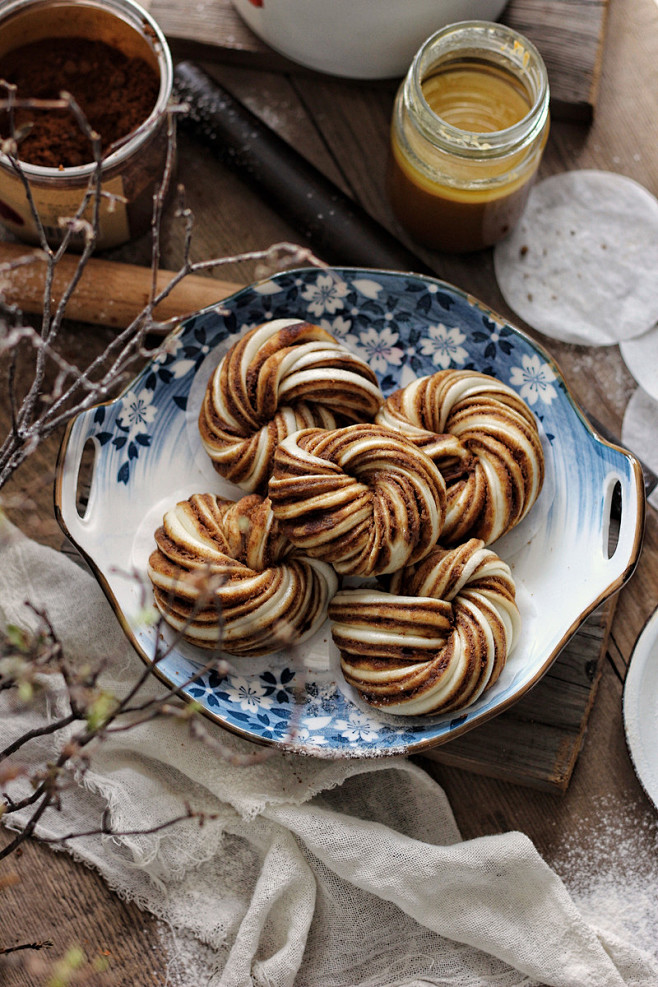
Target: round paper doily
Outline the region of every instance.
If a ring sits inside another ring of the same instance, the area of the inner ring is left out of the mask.
[[[658,319],[658,200],[640,184],[626,177],[610,172],[583,170],[556,175],[542,181],[532,189],[526,210],[512,234],[494,248],[494,267],[500,289],[508,305],[531,327],[553,338],[572,343],[595,346],[615,344],[647,332]]]
[[[621,439],[623,446],[631,451],[638,457],[654,472],[658,475],[658,445],[655,438],[658,433],[658,402],[640,387],[631,396],[626,408],[622,425]],[[658,509],[658,487],[650,495],[648,499],[649,504]]]
[[[623,341],[620,345],[620,352],[625,363],[634,378],[647,394],[658,402],[658,326],[650,331],[632,339]],[[655,273],[658,279],[658,272]]]

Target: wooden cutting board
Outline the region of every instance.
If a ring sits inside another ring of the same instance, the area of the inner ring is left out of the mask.
[[[521,699],[507,710],[481,726],[425,754],[433,761],[501,780],[560,794],[567,791],[582,745],[603,667],[616,601],[614,596],[591,615],[563,650],[544,677]]]
[[[552,94],[551,108],[554,118],[588,121],[592,117],[596,102],[609,0],[510,0],[501,20],[518,30],[536,44],[546,62]],[[290,72],[307,71],[270,49],[242,22],[229,0],[141,0],[158,22],[168,39],[175,57],[223,61],[258,68]]]

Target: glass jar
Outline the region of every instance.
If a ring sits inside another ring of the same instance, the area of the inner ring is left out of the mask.
[[[400,223],[418,242],[433,249],[455,252],[476,251],[493,244],[510,232],[522,214],[549,133],[549,86],[545,65],[536,47],[519,33],[501,24],[483,21],[464,21],[444,28],[430,37],[418,51],[396,96],[392,120],[388,188],[391,205]]]
[[[115,247],[143,233],[151,226],[155,185],[162,177],[168,145],[166,109],[172,93],[173,71],[171,55],[163,33],[151,16],[133,0],[11,0],[0,5],[0,57],[5,57],[31,43],[46,44],[51,40],[68,39],[104,43],[127,57],[143,60],[156,73],[158,92],[153,108],[141,125],[112,146],[102,162],[101,181],[103,194],[99,202],[97,249]],[[0,222],[18,238],[30,243],[39,243],[39,231],[32,214],[23,179],[28,183],[32,200],[50,246],[58,245],[64,235],[60,221],[76,214],[97,167],[93,162],[74,166],[48,167],[21,160],[19,143],[18,154],[21,177],[7,154],[0,152]],[[74,248],[83,246],[83,233],[78,233],[69,241]],[[93,209],[90,204],[84,218],[91,219]],[[0,99],[7,98],[7,89],[0,90]]]

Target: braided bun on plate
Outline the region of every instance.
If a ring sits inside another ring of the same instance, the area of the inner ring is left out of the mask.
[[[341,667],[346,680],[367,703],[398,715],[444,713],[469,706],[497,680],[520,630],[520,618],[515,599],[515,586],[508,565],[476,538],[454,549],[437,548],[419,563],[392,575],[389,592],[365,589],[339,591],[328,607],[333,639],[341,654]]]
[[[208,383],[198,419],[201,441],[217,472],[246,491],[265,493],[275,449],[286,436],[300,429],[311,427],[332,429],[355,422],[372,421],[383,399],[375,374],[364,361],[339,343],[330,333],[316,325],[295,319],[279,319],[258,326],[245,334],[224,356]]]
[[[361,423],[335,430],[305,429],[292,434],[280,444],[274,455],[274,469],[269,485],[269,494],[274,514],[289,540],[307,555],[328,562],[342,575],[369,576],[391,572],[424,557],[436,544],[444,524],[446,491],[443,477],[430,458],[400,433],[374,424]]]
[[[155,533],[157,548],[149,558],[148,573],[153,585],[156,606],[167,622],[193,644],[208,648],[221,646],[228,654],[256,656],[272,652],[285,645],[293,645],[310,638],[326,619],[327,604],[337,590],[338,581],[334,570],[323,562],[302,557],[282,535],[268,500],[254,494],[234,503],[210,494],[195,494],[166,513],[162,525]]]
[[[544,457],[535,416],[516,392],[499,380],[477,371],[449,369],[419,379],[392,394],[384,403],[376,417],[378,423],[401,432],[432,459],[442,472],[447,484],[447,518],[440,540],[444,544],[456,544],[470,537],[481,538],[488,546],[524,518],[536,500],[544,480]]]

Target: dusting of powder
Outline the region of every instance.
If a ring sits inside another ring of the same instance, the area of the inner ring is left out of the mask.
[[[658,816],[653,809],[621,802],[611,796],[593,800],[589,814],[583,821],[579,832],[568,837],[556,851],[555,858],[549,861],[566,885],[586,921],[599,930],[633,943],[658,961]]]

